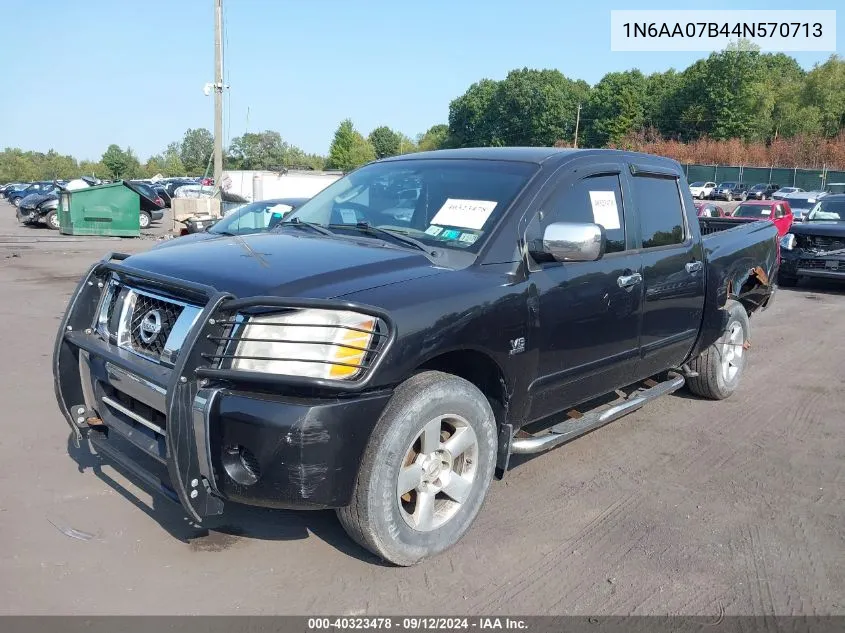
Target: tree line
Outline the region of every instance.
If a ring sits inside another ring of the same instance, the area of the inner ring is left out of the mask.
[[[371,160],[397,154],[445,148],[511,145],[601,147],[619,147],[660,153],[687,162],[816,168],[822,163],[833,169],[845,169],[845,60],[835,55],[807,72],[788,54],[763,54],[743,42],[697,61],[682,71],[670,70],[647,75],[637,70],[608,73],[594,86],[553,69],[516,69],[501,80],[481,79],[449,103],[448,123],[434,125],[413,139],[384,125],[364,136],[348,118],[339,123],[326,157],[308,153],[284,141],[277,131],[246,133],[231,140],[223,162],[227,169],[331,168],[347,171]],[[68,178],[83,174],[129,178],[162,175],[201,175],[209,171],[214,137],[206,128],[189,129],[181,141],[174,142],[142,164],[132,149],[111,145],[98,161],[82,161],[50,151],[45,154],[9,148],[0,153],[0,181]]]

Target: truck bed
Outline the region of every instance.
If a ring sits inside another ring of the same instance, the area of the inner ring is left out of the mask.
[[[697,353],[716,341],[723,331],[725,314],[724,307],[729,297],[738,299],[749,313],[767,305],[774,291],[779,261],[779,248],[777,227],[770,221],[751,221],[728,218],[699,218],[702,234],[702,243],[705,253],[707,279],[704,318],[700,338],[696,346]]]

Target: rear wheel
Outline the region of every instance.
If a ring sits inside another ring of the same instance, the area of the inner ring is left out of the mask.
[[[152,220],[151,215],[145,212],[141,212],[139,218],[139,224],[141,229],[146,229],[150,227]]]
[[[397,389],[376,426],[362,462],[351,505],[337,511],[340,521],[347,532],[357,543],[391,563],[406,566],[443,551],[455,544],[469,528],[482,506],[494,471],[497,447],[495,416],[484,394],[468,381],[450,374],[430,371],[413,376]]]
[[[56,210],[52,210],[46,215],[45,220],[47,227],[53,230],[60,230],[60,224],[57,212]]]
[[[737,388],[747,360],[746,346],[750,335],[750,322],[745,308],[736,300],[729,300],[726,309],[728,313],[728,320],[721,337],[690,363],[690,368],[699,375],[687,379],[688,388],[696,395],[713,400],[722,400],[733,394]]]

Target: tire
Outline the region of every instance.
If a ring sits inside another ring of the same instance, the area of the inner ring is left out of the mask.
[[[699,200],[703,200],[705,197],[704,192],[702,191],[700,192],[699,192],[698,196],[697,196]]]
[[[798,282],[798,277],[794,277],[780,274],[778,276],[778,285],[784,287],[795,287]]]
[[[21,199],[20,197],[16,197],[12,199],[12,203],[15,207],[19,207],[20,205]]]
[[[732,195],[731,193],[727,193],[726,196],[726,200],[727,202],[731,202],[733,199]]]
[[[687,384],[691,392],[700,397],[715,400],[724,400],[735,392],[739,384],[747,359],[747,354],[743,344],[749,340],[750,324],[747,312],[741,304],[734,300],[729,300],[726,309],[729,314],[727,325],[720,339],[707,348],[704,352],[690,363],[690,368],[699,375],[688,378]]]
[[[141,212],[139,218],[139,224],[141,229],[147,229],[151,226],[152,219],[150,214],[145,212]]]
[[[50,229],[55,230],[59,230],[60,228],[59,220],[57,210],[52,210],[45,215],[45,220],[46,226]]]
[[[412,565],[427,557],[440,553],[457,543],[471,525],[483,505],[494,471],[497,452],[497,428],[493,411],[484,394],[468,381],[453,375],[435,371],[427,371],[411,377],[397,388],[375,428],[363,459],[350,505],[337,510],[338,518],[350,537],[362,546],[388,562],[401,566]],[[420,482],[400,496],[400,473],[405,473],[405,486]],[[460,453],[447,451],[450,447],[463,446]],[[460,503],[450,498],[450,494],[462,497]],[[455,467],[441,470],[444,461]],[[457,437],[463,437],[465,441],[454,444]]]

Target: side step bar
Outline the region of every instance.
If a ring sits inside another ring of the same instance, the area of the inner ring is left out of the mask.
[[[511,454],[532,454],[548,450],[617,419],[640,408],[652,400],[675,391],[682,387],[685,383],[685,377],[677,376],[656,384],[652,387],[634,392],[627,400],[607,408],[602,408],[591,411],[576,419],[569,419],[553,426],[547,432],[529,437],[522,437],[513,439],[511,445]]]

